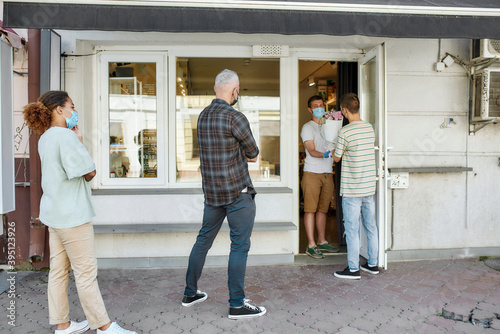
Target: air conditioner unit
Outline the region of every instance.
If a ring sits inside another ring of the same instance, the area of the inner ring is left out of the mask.
[[[483,39],[477,40],[477,39],[472,41],[472,45],[471,49],[472,53],[471,58],[472,60],[476,59],[487,58],[500,58],[500,40],[496,39]]]
[[[473,111],[472,120],[488,120],[496,117],[500,117],[500,68],[491,68],[485,69],[476,72],[473,77]]]

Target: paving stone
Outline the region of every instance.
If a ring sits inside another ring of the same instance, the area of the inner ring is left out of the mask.
[[[141,330],[148,331],[157,330],[165,324],[164,322],[156,318],[152,317],[146,317],[135,323],[133,325],[139,328],[141,328]],[[126,326],[125,322],[122,326]]]
[[[369,332],[361,330],[348,326],[344,326],[336,333],[339,334],[365,334],[369,333]]]
[[[196,334],[217,334],[222,333],[225,331],[223,329],[211,324],[208,324],[204,323],[198,327],[191,330],[190,332]]]
[[[324,333],[334,333],[338,331],[342,326],[340,324],[332,322],[332,319],[328,320],[324,319],[326,320],[320,320],[315,323],[311,326],[313,329],[317,329],[319,332]]]
[[[303,327],[309,327],[313,324],[315,323],[315,319],[312,318],[312,317],[301,314],[302,315],[297,315],[289,319],[288,321],[298,326]]]
[[[419,324],[413,328],[413,330],[415,333],[419,333],[434,334],[445,333],[446,331],[436,326],[430,325],[426,323],[421,323],[423,324]]]
[[[370,320],[361,318],[358,318],[349,324],[350,327],[352,327],[372,333],[381,325],[379,322],[375,322]]]
[[[452,303],[454,304],[443,306],[442,313],[444,317],[444,318],[459,321],[464,321],[469,322],[469,320],[472,310],[471,305],[468,303],[464,305],[465,304],[458,304]]]
[[[500,331],[500,319],[493,319],[490,324],[490,328],[493,329]]]
[[[454,320],[443,318],[445,317],[436,316],[432,316],[427,319],[426,323],[442,328],[450,329],[454,327],[453,326],[455,322]]]
[[[493,313],[493,312],[482,310],[476,309],[472,311],[471,320],[472,324],[486,328],[490,326],[491,321],[494,321],[492,320],[497,318],[496,317]]]
[[[412,307],[413,303],[410,301],[408,300],[398,299],[389,302],[388,305],[393,307],[396,309],[406,310]]]
[[[381,334],[401,334],[401,328],[398,327],[391,324],[384,324],[380,326],[374,331],[374,333]]]
[[[401,328],[413,328],[426,321],[426,319],[430,316],[428,315],[432,313],[428,313],[424,315],[416,314],[403,314],[393,319],[392,323]]]
[[[486,329],[478,326],[474,326],[473,324],[469,323],[459,322],[455,322],[454,326],[453,327],[454,330],[461,331],[467,334],[484,334],[485,330]]]
[[[495,305],[499,306],[499,310],[500,308],[500,297],[498,297],[490,295],[491,296],[486,296],[482,301],[487,303],[491,303]],[[500,275],[499,277],[499,283],[500,281]]]
[[[383,305],[377,309],[377,314],[378,312],[381,316],[388,317],[394,317],[399,315],[402,311],[401,309],[398,309],[394,307],[385,305]]]
[[[427,311],[432,310],[433,313],[441,312],[443,305],[446,304],[446,298],[435,295],[433,296],[429,296],[420,300],[412,306],[412,309],[418,309],[424,307]]]

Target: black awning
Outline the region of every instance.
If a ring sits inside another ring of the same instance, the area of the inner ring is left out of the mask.
[[[77,5],[69,4],[4,2],[4,26],[12,28],[44,28],[78,30],[125,31],[196,32],[272,33],[289,35],[298,34],[312,35],[319,34],[344,36],[357,35],[380,37],[423,38],[485,38],[500,39],[500,16],[490,16],[404,14],[404,10],[399,13],[378,13],[295,10],[277,9],[213,8],[154,6],[100,5]],[[439,0],[449,6],[460,4],[466,7],[473,5],[470,1]],[[499,5],[493,5],[491,1],[479,0],[482,9],[491,8],[499,9]],[[358,3],[365,4],[383,3],[381,0],[365,0]],[[418,0],[419,5],[428,2],[424,0]],[[335,3],[343,3],[339,0]]]

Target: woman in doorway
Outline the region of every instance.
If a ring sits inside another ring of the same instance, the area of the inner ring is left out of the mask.
[[[41,161],[43,194],[40,204],[40,220],[49,227],[50,261],[50,269],[48,285],[48,299],[50,324],[57,325],[56,334],[73,334],[82,333],[90,329],[97,329],[97,333],[128,334],[137,333],[123,329],[109,318],[97,282],[97,262],[94,251],[94,235],[91,220],[95,214],[91,201],[89,181],[96,175],[95,165],[83,143],[82,135],[77,125],[78,116],[71,98],[63,91],[50,91],[40,96],[37,103],[31,103],[24,107],[24,117],[27,124],[33,131],[42,135],[37,146]],[[87,320],[80,322],[70,321],[67,291],[69,273],[73,269],[79,298]]]

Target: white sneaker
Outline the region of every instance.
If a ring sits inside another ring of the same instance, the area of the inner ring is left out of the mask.
[[[137,334],[137,332],[127,330],[121,327],[115,322],[113,322],[108,329],[104,331],[97,329],[97,334],[101,333],[112,334]]]
[[[55,330],[55,334],[80,334],[85,332],[89,329],[89,325],[87,320],[85,320],[81,322],[76,322],[72,321],[71,320],[70,325],[67,329],[63,330]]]

